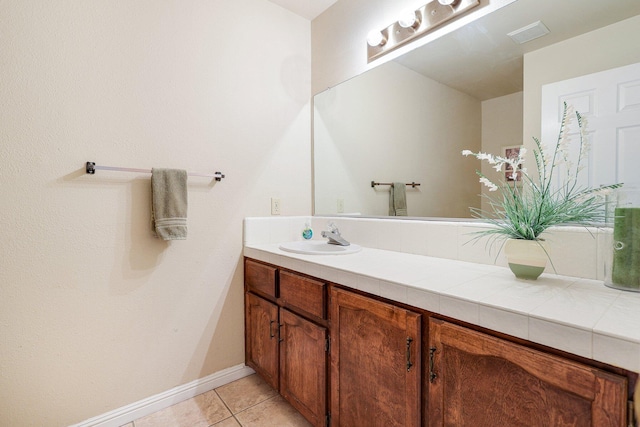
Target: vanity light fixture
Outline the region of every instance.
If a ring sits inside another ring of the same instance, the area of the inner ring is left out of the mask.
[[[431,0],[430,2],[416,10],[403,12],[399,20],[384,29],[371,31],[367,37],[367,49],[368,63],[385,54],[426,34],[435,28],[479,5],[481,0]]]
[[[380,31],[374,30],[370,32],[369,33],[367,37],[367,42],[370,47],[379,47],[384,46],[387,40],[383,33]]]

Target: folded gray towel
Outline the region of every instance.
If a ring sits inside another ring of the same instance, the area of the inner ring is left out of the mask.
[[[399,182],[394,182],[390,188],[389,209],[389,216],[407,216],[406,191],[406,184]]]
[[[153,227],[157,236],[165,240],[183,240],[187,238],[187,172],[184,170],[153,168],[151,180],[152,192],[152,217]]]

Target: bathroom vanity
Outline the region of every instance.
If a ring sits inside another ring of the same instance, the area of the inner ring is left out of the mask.
[[[246,362],[315,426],[479,426],[627,426],[633,416],[630,398],[637,376],[628,366],[619,366],[509,334],[509,324],[502,330],[487,328],[466,315],[455,316],[438,300],[446,297],[433,290],[418,293],[390,281],[389,270],[378,266],[395,256],[396,266],[402,264],[393,252],[365,249],[349,262],[345,257],[321,256],[317,258],[285,253],[275,245],[245,245],[245,290]],[[425,264],[442,262],[458,270],[451,273],[484,276],[486,287],[503,279],[502,268],[490,266],[475,267],[470,263],[420,257]],[[539,290],[553,292],[560,283],[542,279]],[[409,260],[395,273],[401,282],[416,258]],[[459,305],[474,310],[474,290]],[[434,266],[432,280],[451,281]],[[561,340],[568,329],[551,327]],[[366,265],[370,266],[369,276],[362,273]]]

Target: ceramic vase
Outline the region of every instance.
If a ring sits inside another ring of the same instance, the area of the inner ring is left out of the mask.
[[[508,266],[518,279],[536,280],[545,269],[548,259],[546,243],[542,240],[508,239],[505,244],[504,251],[508,262]]]

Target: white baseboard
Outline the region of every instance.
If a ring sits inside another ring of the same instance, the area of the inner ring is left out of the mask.
[[[137,419],[166,408],[175,404],[194,397],[198,395],[254,373],[252,369],[242,364],[214,373],[208,376],[174,388],[161,393],[114,410],[92,418],[69,427],[119,427]]]

